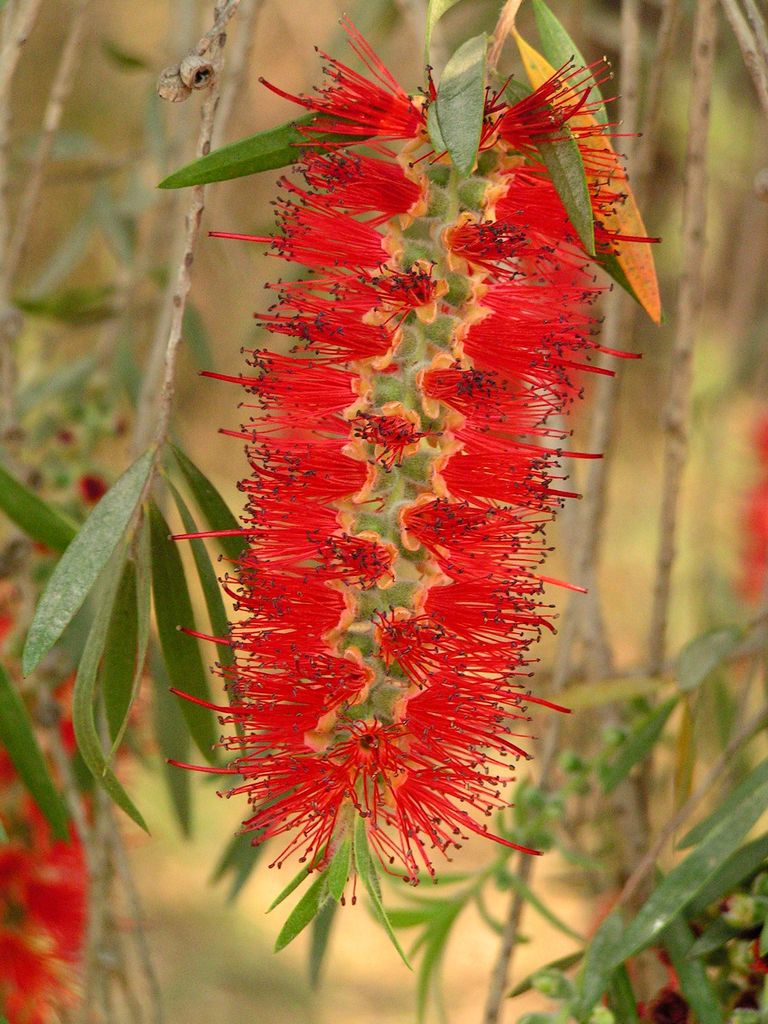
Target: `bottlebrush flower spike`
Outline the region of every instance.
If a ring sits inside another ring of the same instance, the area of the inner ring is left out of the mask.
[[[426,132],[426,99],[410,99],[347,21],[353,48],[372,75],[369,81],[328,57],[329,83],[312,97],[288,97],[322,116],[309,128],[297,168],[308,188],[283,180],[275,237],[229,235],[267,244],[271,255],[310,267],[311,277],[272,285],[277,301],[259,317],[267,331],[295,340],[290,354],[253,351],[250,372],[239,377],[207,374],[243,386],[252,418],[239,430],[224,432],[244,440],[252,474],[240,486],[247,499],[242,535],[247,547],[222,584],[240,613],[229,637],[237,663],[223,669],[233,705],[220,711],[233,759],[227,773],[243,777],[231,792],[246,794],[253,810],[243,826],[259,841],[280,836],[276,865],[293,855],[321,870],[361,827],[386,868],[414,883],[423,869],[433,875],[433,850],[446,854],[474,832],[520,850],[509,838],[490,831],[489,816],[509,804],[505,794],[529,731],[528,705],[550,703],[531,694],[532,647],[554,619],[540,568],[548,549],[541,533],[572,492],[565,483],[569,458],[598,457],[567,450],[567,433],[555,424],[581,394],[583,374],[608,371],[592,366],[594,323],[586,308],[603,291],[534,145],[544,131],[556,136],[570,119],[588,109],[587,75],[569,70],[517,107],[488,94],[478,169],[463,182],[431,145]],[[591,178],[594,209],[603,210],[613,183],[610,174]],[[350,136],[365,136],[375,155],[344,151]],[[316,130],[338,136],[329,153],[314,140]]]

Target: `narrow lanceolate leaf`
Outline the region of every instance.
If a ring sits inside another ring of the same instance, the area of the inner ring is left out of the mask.
[[[661,322],[661,305],[653,257],[649,245],[641,242],[618,242],[614,244],[616,255],[599,255],[598,260],[607,272],[638,301],[655,323]],[[603,226],[609,231],[633,237],[645,238],[648,234],[628,183],[622,185],[622,199],[616,206],[615,211],[604,218]],[[515,31],[514,36],[529,80],[534,89],[552,77],[556,69]],[[595,129],[600,123],[591,112],[572,117],[568,125],[573,129]],[[610,142],[603,134],[582,137],[581,144],[604,152],[613,152]]]
[[[611,1008],[614,1012],[616,1020],[620,1021],[624,1024],[641,1024],[637,1008],[637,1001],[627,969],[623,965],[614,971],[610,981],[609,991]]]
[[[694,898],[686,907],[686,917],[691,918],[704,911],[707,907],[726,896],[750,877],[762,866],[768,854],[768,834],[764,834],[745,844],[729,856],[703,888],[698,891]]]
[[[79,751],[86,765],[96,780],[105,790],[116,804],[144,830],[148,829],[143,817],[126,792],[109,766],[103,749],[97,722],[97,680],[100,662],[103,656],[111,617],[122,573],[124,552],[117,552],[110,567],[112,573],[104,582],[100,590],[96,613],[85,646],[76,677],[72,705],[73,725]]]
[[[220,586],[203,541],[198,539],[192,539],[190,543],[209,618],[214,635],[218,637],[226,637],[229,629],[227,613],[222,599]],[[197,527],[183,499],[176,488],[170,483],[171,492],[183,523],[185,532],[190,533],[197,532]],[[216,647],[221,665],[233,665],[234,658],[231,646],[226,643],[219,643]]]
[[[456,4],[459,0],[429,0],[427,10],[425,36],[425,64],[430,64],[430,59],[431,38],[435,26],[442,16]]]
[[[185,481],[208,525],[211,530],[239,530],[241,526],[213,484],[180,448],[172,444],[172,451]],[[217,542],[229,558],[237,560],[246,544],[246,540],[241,536],[231,535],[218,537]]]
[[[117,547],[132,519],[152,467],[153,453],[149,450],[135,462],[103,497],[70,544],[56,567],[37,607],[27,638],[22,660],[23,672],[27,674],[33,670],[58,639],[82,604]]]
[[[690,641],[682,650],[677,660],[676,673],[679,688],[684,691],[690,691],[699,686],[737,647],[742,637],[742,631],[735,626],[731,626],[712,630]]]
[[[702,840],[697,848],[668,874],[634,918],[609,954],[611,965],[616,966],[653,942],[659,934],[676,916],[691,901],[715,878],[729,859],[734,854],[743,838],[768,806],[768,782],[765,782],[740,804],[730,804],[730,809],[717,826]]]
[[[152,650],[151,676],[154,687],[153,714],[154,736],[163,761],[163,776],[176,820],[182,835],[188,838],[192,835],[192,797],[189,771],[180,770],[172,761],[188,763],[190,759],[191,740],[189,731],[177,698],[170,691],[170,682],[158,652]]]
[[[229,878],[230,885],[227,897],[230,901],[234,901],[246,883],[264,851],[264,845],[254,841],[255,837],[251,834],[236,834],[231,839],[224,850],[211,878],[212,884]]]
[[[543,53],[547,60],[554,68],[558,68],[572,60],[575,67],[587,67],[587,63],[565,28],[542,0],[532,0],[534,13]],[[599,106],[595,113],[596,120],[603,125],[607,123],[608,117],[599,87],[595,83],[591,96],[592,102],[600,100]]]
[[[298,154],[298,147],[307,142],[307,136],[300,131],[298,126],[311,124],[315,117],[314,113],[261,132],[223,147],[179,169],[159,183],[158,188],[173,189],[232,179],[290,165],[296,161]]]
[[[328,870],[328,883],[330,895],[337,901],[341,899],[351,870],[352,846],[351,840],[348,836],[340,845],[333,857]]]
[[[64,804],[51,778],[24,705],[11,681],[0,665],[0,744],[7,752],[20,778],[46,818],[55,836],[60,839],[68,838],[68,815]]]
[[[549,963],[542,968],[538,968],[519,982],[509,994],[510,998],[520,995],[532,988],[534,978],[543,970],[550,970],[565,971],[574,966],[581,961],[584,955],[583,951],[579,950]]]
[[[20,528],[31,538],[58,552],[63,552],[75,536],[77,531],[76,524],[60,513],[56,511],[12,476],[4,467],[0,464],[0,509]]]
[[[327,951],[333,922],[338,908],[337,903],[333,900],[328,900],[313,920],[311,924],[310,950],[309,957],[309,976],[310,984],[314,989],[319,985],[322,968]]]
[[[355,820],[352,844],[352,856],[355,869],[370,898],[375,917],[383,926],[394,947],[405,965],[411,970],[411,966],[397,938],[383,906],[380,886],[375,867],[370,855],[367,840],[365,820],[362,816],[358,815]]]
[[[594,222],[586,175],[580,152],[577,144],[566,127],[564,131],[568,137],[552,142],[541,142],[538,146],[539,153],[548,171],[568,216],[586,251],[591,255],[595,254]]]
[[[581,1017],[586,1020],[592,1008],[608,986],[611,975],[616,964],[611,961],[610,956],[614,946],[619,940],[623,930],[621,914],[615,910],[603,921],[586,950],[584,964],[578,978],[577,984],[579,995],[578,1007]]]
[[[600,780],[605,793],[609,793],[628,775],[632,768],[646,757],[660,736],[669,717],[677,703],[677,698],[671,698],[652,711],[626,738],[613,761],[609,764],[599,769]]]
[[[688,925],[682,916],[677,916],[664,932],[661,938],[661,943],[669,955],[679,983],[680,991],[692,1010],[694,1019],[701,1024],[723,1024],[723,1013],[718,996],[713,987],[703,963],[699,960],[689,956],[694,944],[694,937]]]
[[[465,904],[460,900],[454,900],[441,907],[431,920],[425,934],[417,981],[417,1020],[420,1024],[424,1023],[430,991],[439,979],[439,971],[450,934],[456,919]]]
[[[299,901],[290,914],[279,934],[275,944],[275,952],[279,952],[297,937],[310,923],[316,916],[329,898],[327,887],[327,874],[320,874]]]
[[[168,526],[158,507],[152,502],[149,514],[152,548],[152,578],[155,612],[163,657],[169,678],[176,689],[199,700],[211,702],[211,694],[197,639],[182,632],[183,628],[194,629],[194,620],[192,606],[181,559],[175,542],[171,540]],[[217,737],[212,714],[209,710],[190,701],[183,699],[181,707],[191,734],[202,754],[210,761],[215,761],[213,750]]]
[[[481,136],[484,109],[487,38],[483,33],[466,41],[451,57],[442,74],[435,103],[440,133],[453,163],[460,176],[469,175],[474,167]]]
[[[117,593],[105,646],[103,670],[103,687],[105,708],[112,741],[120,734],[132,702],[138,630],[137,612],[136,571],[133,561],[129,559],[126,563]]]
[[[690,830],[677,845],[681,849],[696,845],[717,826],[730,812],[732,808],[751,798],[754,793],[768,781],[768,758],[766,758],[744,779],[729,793],[727,798],[709,815]]]

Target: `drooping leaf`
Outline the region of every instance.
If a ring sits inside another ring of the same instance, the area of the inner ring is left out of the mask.
[[[326,873],[321,873],[307,890],[289,915],[276,940],[274,949],[276,953],[284,948],[298,936],[310,923],[314,919],[326,902],[330,899],[327,888],[327,877]]]
[[[328,885],[330,894],[336,902],[341,899],[351,871],[352,849],[351,839],[348,837],[343,840],[334,854],[328,869]]]
[[[459,0],[429,0],[427,8],[425,36],[425,64],[430,65],[430,60],[431,38],[435,26],[442,16],[456,4]]]
[[[327,950],[333,923],[338,907],[336,902],[331,899],[324,904],[311,923],[311,930],[309,960],[309,974],[310,984],[314,989],[319,985],[320,977]]]
[[[75,326],[81,326],[98,323],[115,316],[115,306],[113,300],[115,289],[113,284],[73,287],[57,293],[31,297],[17,296],[14,301],[19,308],[30,315],[39,316]]]
[[[280,892],[267,909],[267,914],[278,906],[297,888],[304,882],[311,872],[311,866],[305,864],[284,888]]]
[[[761,867],[768,856],[768,833],[745,844],[729,856],[715,873],[686,907],[686,915],[693,916],[704,911],[711,904],[724,897],[749,878]]]
[[[573,929],[538,897],[535,893],[521,877],[510,873],[508,877],[510,886],[518,891],[529,904],[546,920],[554,927],[576,941],[583,942],[585,938]]]
[[[572,60],[575,67],[587,67],[587,63],[565,28],[542,0],[532,0],[538,33],[541,40],[543,54],[554,68],[558,68]],[[599,106],[595,113],[596,120],[603,125],[607,124],[608,118],[600,90],[593,77],[591,100],[594,104],[599,99]]]
[[[768,781],[768,758],[766,758],[751,771],[749,775],[736,786],[714,811],[690,830],[677,845],[680,850],[696,845],[729,814],[732,808],[749,799],[755,791]]]
[[[596,259],[609,274],[637,300],[655,323],[661,322],[661,304],[651,246],[645,242],[615,241],[611,244],[616,254],[600,254]],[[604,213],[601,218],[603,227],[613,234],[644,238],[648,235],[627,180],[618,179],[611,181],[611,188],[621,193],[621,199],[612,212]],[[513,34],[531,85],[536,89],[555,74],[556,69],[514,30]],[[609,140],[602,134],[586,135],[580,137],[581,145],[601,153],[599,177],[604,177],[606,162],[617,160]],[[582,113],[574,116],[568,123],[572,129],[593,129],[600,124],[592,113]],[[588,172],[588,183],[594,172]]]
[[[59,561],[39,602],[28,634],[22,660],[23,672],[27,674],[33,670],[58,639],[82,604],[117,547],[133,518],[153,464],[153,451],[148,451],[137,460],[119,479],[95,507]]]
[[[565,971],[580,962],[585,954],[581,949],[557,959],[544,966],[537,969],[517,983],[509,994],[510,998],[520,995],[531,989],[533,980],[538,973],[542,970],[552,970]]]
[[[730,626],[711,630],[692,640],[683,648],[678,657],[676,667],[676,674],[679,688],[684,692],[689,692],[704,682],[711,672],[724,662],[737,647],[742,638],[742,631],[734,626]]]
[[[183,693],[202,701],[211,703],[211,694],[197,639],[183,632],[183,628],[194,629],[194,616],[181,558],[175,542],[170,539],[170,529],[154,501],[149,510],[152,550],[152,586],[159,639],[167,673],[174,687]],[[181,710],[194,741],[205,758],[215,764],[216,760],[213,749],[218,738],[212,714],[208,709],[189,700],[181,699]]]
[[[0,508],[13,522],[33,539],[58,552],[63,552],[76,535],[77,527],[69,518],[55,510],[11,475],[4,467],[0,464]]]
[[[227,897],[230,901],[234,901],[248,880],[263,852],[264,846],[259,843],[254,843],[255,833],[235,834],[226,847],[213,873],[211,881],[216,883],[230,876],[230,886]]]
[[[383,906],[380,886],[375,867],[370,855],[367,839],[365,820],[361,815],[356,815],[352,843],[352,856],[355,869],[370,898],[375,917],[383,926],[389,938],[403,962],[411,970],[411,965],[402,949]]]
[[[614,911],[605,918],[586,949],[584,962],[577,981],[579,1015],[586,1019],[597,1001],[607,988],[614,969],[618,964],[611,958],[611,954],[623,931],[623,924],[620,912]]]
[[[192,539],[190,543],[207,610],[214,635],[218,637],[226,637],[229,629],[228,619],[217,578],[202,540]],[[197,533],[197,527],[180,493],[171,482],[170,489],[184,526],[185,533]],[[235,662],[231,646],[226,643],[216,644],[221,665],[231,665]]]
[[[189,762],[191,746],[190,733],[177,698],[170,691],[170,682],[160,654],[152,649],[151,678],[154,686],[153,709],[154,736],[163,761],[163,776],[176,821],[183,836],[188,839],[193,833],[192,809],[191,772],[168,762],[175,761],[185,763]]]
[[[586,251],[591,255],[595,254],[594,221],[592,207],[588,189],[586,174],[578,145],[567,129],[567,136],[561,140],[551,142],[543,141],[538,144],[538,150],[561,200],[571,223],[576,231]]]
[[[112,63],[122,70],[131,72],[149,70],[151,65],[146,59],[126,50],[118,44],[110,40],[104,39],[101,44],[103,52]]]
[[[748,799],[737,805],[731,805],[729,811],[690,854],[668,874],[629,924],[621,937],[609,952],[611,965],[616,966],[653,942],[662,930],[716,878],[720,882],[725,865],[736,851],[742,839],[768,806],[768,782],[764,782]]]
[[[694,936],[683,917],[678,915],[661,935],[661,943],[668,953],[677,976],[681,993],[689,1005],[698,1024],[723,1024],[723,1014],[718,996],[713,987],[703,963],[698,959],[689,957],[694,943]]]
[[[478,150],[482,130],[485,96],[487,37],[483,33],[466,41],[452,56],[447,63],[440,80],[435,105],[440,134],[453,163],[460,175],[467,176],[472,172]]]
[[[172,444],[171,449],[186,482],[198,506],[211,530],[239,530],[241,526],[213,484],[199,469],[180,448]],[[237,560],[246,544],[245,539],[241,536],[231,535],[217,538],[217,542],[229,558]]]
[[[440,905],[438,912],[432,917],[424,936],[423,948],[419,964],[417,982],[417,1019],[420,1024],[424,1022],[430,992],[433,986],[438,980],[438,976],[447,943],[456,919],[464,906],[463,901],[456,900]]]
[[[637,998],[633,990],[629,974],[626,968],[622,965],[614,971],[610,981],[609,989],[610,1003],[617,1020],[624,1024],[641,1024],[637,1008]]]
[[[677,698],[671,698],[655,709],[628,734],[611,763],[599,767],[598,772],[604,792],[609,793],[622,781],[627,777],[632,768],[646,757],[660,736],[668,719],[677,703]]]
[[[127,560],[116,596],[104,651],[103,686],[105,709],[112,741],[119,734],[132,702],[135,663],[137,650],[138,626],[136,580],[136,569],[133,560]]]
[[[21,780],[47,820],[56,838],[66,840],[68,836],[68,812],[49,772],[25,707],[12,682],[0,665],[0,743],[10,758]]]
[[[97,722],[97,704],[96,686],[99,667],[103,654],[113,607],[121,578],[125,552],[124,548],[114,553],[112,564],[108,567],[113,571],[104,580],[100,589],[94,618],[77,672],[72,701],[72,714],[74,730],[79,752],[94,778],[105,790],[114,802],[145,831],[149,831],[143,817],[109,766],[104,751]]]

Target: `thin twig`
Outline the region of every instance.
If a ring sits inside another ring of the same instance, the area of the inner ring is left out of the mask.
[[[707,178],[706,159],[716,34],[716,0],[700,0],[696,8],[694,21],[689,129],[683,188],[682,263],[677,306],[677,328],[673,347],[670,389],[664,416],[664,430],[666,435],[657,563],[648,645],[649,673],[654,674],[661,669],[665,655],[672,571],[676,553],[680,495],[688,451],[688,427],[693,369],[693,357],[702,293],[703,272],[702,268],[705,252]]]
[[[522,0],[506,0],[491,38],[491,44],[488,55],[488,67],[490,71],[494,71],[498,64],[503,48],[508,37],[514,32],[516,16]]]
[[[718,759],[711,767],[696,789],[674,815],[666,823],[626,883],[617,902],[617,906],[627,903],[648,874],[652,871],[664,846],[707,795],[711,794],[713,787],[727,774],[727,770],[734,755],[768,720],[768,704],[735,734]]]
[[[237,34],[228,56],[226,81],[223,86],[211,143],[212,149],[217,149],[222,143],[236,99],[240,98],[241,91],[245,80],[248,61],[254,38],[254,29],[257,18],[263,7],[263,0],[245,0],[240,10]]]
[[[657,34],[653,60],[650,64],[646,89],[646,98],[643,116],[643,135],[636,147],[637,155],[634,174],[636,191],[641,199],[646,196],[649,176],[655,161],[659,139],[662,113],[666,106],[665,79],[672,62],[682,15],[680,0],[665,0]]]
[[[13,278],[24,251],[43,178],[44,168],[50,156],[55,136],[61,122],[65,104],[70,94],[75,75],[82,52],[81,46],[90,0],[79,0],[72,16],[51,87],[43,118],[41,137],[31,166],[27,171],[26,186],[18,208],[18,212],[6,259],[5,274],[9,283]]]
[[[721,4],[741,50],[745,65],[751,76],[761,105],[767,118],[768,116],[768,65],[761,53],[758,42],[747,20],[739,8],[737,0],[721,0]]]
[[[22,0],[15,12],[8,12],[14,16],[8,27],[8,31],[0,51],[0,109],[7,109],[9,90],[22,50],[33,28],[43,0]]]
[[[746,16],[754,34],[761,58],[764,63],[768,66],[768,33],[765,22],[764,16],[758,8],[754,0],[744,0],[744,4]]]

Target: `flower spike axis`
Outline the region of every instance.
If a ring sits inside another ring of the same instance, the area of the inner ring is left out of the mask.
[[[583,373],[608,372],[589,363],[598,347],[588,306],[604,291],[537,150],[539,142],[557,139],[573,120],[580,152],[594,164],[603,154],[582,122],[590,110],[590,71],[564,67],[519,104],[487,91],[481,150],[474,173],[462,181],[428,140],[426,97],[409,98],[350,22],[343,22],[368,78],[325,54],[327,82],[311,95],[291,96],[270,84],[272,90],[316,114],[295,168],[305,183],[282,179],[275,236],[220,235],[265,244],[271,256],[309,268],[310,277],[269,286],[277,300],[257,318],[284,351],[254,350],[247,375],[206,374],[244,387],[249,421],[229,434],[244,441],[251,474],[239,485],[246,498],[242,556],[222,581],[238,612],[229,637],[236,664],[222,668],[233,706],[217,710],[231,733],[222,742],[232,757],[225,774],[242,776],[230,794],[245,794],[252,810],[243,827],[259,840],[281,837],[276,865],[294,854],[314,869],[324,869],[362,821],[368,844],[388,871],[414,882],[473,833],[522,849],[489,828],[488,818],[508,804],[505,791],[529,734],[529,703],[565,710],[530,692],[533,646],[555,617],[544,586],[580,587],[542,576],[545,528],[573,492],[565,485],[567,460],[600,456],[571,451],[557,421],[581,395]],[[607,208],[621,202],[624,174],[616,160],[588,175],[598,251],[611,252],[622,236],[602,226]]]

